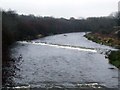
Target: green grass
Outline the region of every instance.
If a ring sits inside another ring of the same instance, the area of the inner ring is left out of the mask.
[[[110,54],[109,56],[108,54],[109,62],[110,63],[114,65],[120,69],[120,50],[118,51],[112,51]]]

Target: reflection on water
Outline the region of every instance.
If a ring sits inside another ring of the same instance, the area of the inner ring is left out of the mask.
[[[78,86],[82,87],[82,86],[90,84],[90,86],[98,86],[99,88],[99,84],[108,87],[112,88],[118,86],[118,69],[108,63],[108,59],[105,58],[104,52],[111,50],[115,50],[113,48],[102,45],[100,45],[90,41],[83,37],[84,33],[70,33],[65,36],[63,35],[65,34],[56,35],[43,38],[31,41],[32,42],[25,42],[27,41],[21,42],[17,42],[11,49],[11,58],[12,58],[8,64],[2,69],[4,69],[4,73],[6,80],[4,85],[11,86],[22,86],[27,85],[33,87],[52,87],[50,86],[57,87],[74,87]],[[110,68],[114,68],[115,69],[110,69]],[[92,82],[97,82],[95,83]]]

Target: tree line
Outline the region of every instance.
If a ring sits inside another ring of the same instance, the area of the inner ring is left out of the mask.
[[[41,34],[44,36],[56,34],[66,33],[75,32],[89,32],[87,31],[95,32],[110,33],[113,29],[114,26],[117,26],[117,18],[115,17],[92,17],[85,19],[77,19],[73,18],[67,19],[63,18],[45,17],[36,16],[32,15],[20,15],[13,11],[2,11],[2,25],[3,45],[4,47],[11,44],[16,41],[19,40],[33,39],[37,37],[35,36]]]

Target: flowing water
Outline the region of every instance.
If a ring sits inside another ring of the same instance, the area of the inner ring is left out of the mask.
[[[83,37],[85,33],[84,32],[80,33],[72,33],[55,35],[42,38],[30,41],[19,41],[15,43],[11,49],[11,57],[15,60],[14,64],[11,60],[9,68],[6,69],[9,71],[13,70],[15,75],[9,76],[8,80],[9,79],[15,85],[22,85],[20,84],[30,85],[30,87],[50,87],[54,86],[59,87],[74,87],[87,84],[88,85],[94,86],[99,84],[105,86],[105,87],[114,88],[118,87],[118,69],[109,63],[107,58],[105,58],[105,52],[109,51],[110,50],[114,50],[113,48],[103,45],[98,44],[88,40],[84,37]],[[9,82],[5,85],[9,85],[10,83]]]

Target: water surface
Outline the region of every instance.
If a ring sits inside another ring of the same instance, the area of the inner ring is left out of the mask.
[[[118,85],[118,69],[116,68],[112,65],[108,63],[108,59],[105,56],[104,52],[107,51],[112,50],[113,48],[106,46],[98,44],[88,40],[84,37],[82,36],[86,33],[70,33],[66,34],[63,34],[51,36],[46,37],[29,42],[23,41],[25,42],[20,41],[15,44],[11,50],[11,57],[15,59],[16,59],[16,61],[12,67],[13,62],[11,64],[12,68],[15,67],[15,74],[16,75],[12,76],[12,81],[16,84],[28,84],[32,87],[41,87],[49,84],[52,85],[56,84],[60,86],[60,85],[67,86],[75,86],[79,84],[80,83],[84,84],[85,83],[98,83],[107,87],[112,88],[117,87]],[[115,69],[110,69],[110,68],[114,68]]]

